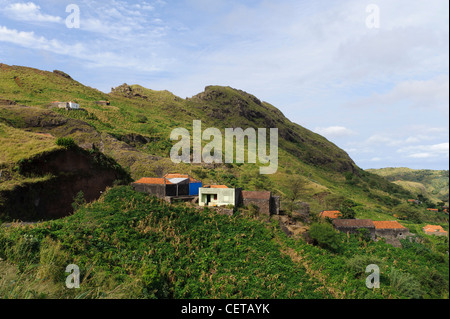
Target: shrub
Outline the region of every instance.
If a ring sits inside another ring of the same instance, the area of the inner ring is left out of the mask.
[[[389,278],[391,287],[402,295],[410,299],[422,299],[424,294],[420,284],[413,275],[393,269],[392,268]]]
[[[346,267],[350,269],[355,275],[357,277],[361,275],[366,274],[365,273],[367,266],[374,264],[380,267],[381,267],[382,263],[382,261],[380,258],[372,256],[361,255],[357,255],[347,260],[346,261]]]
[[[64,271],[66,264],[67,254],[63,250],[60,242],[53,241],[51,238],[47,237],[41,242],[40,253],[40,259],[38,272],[37,277],[41,279],[48,279],[56,282],[64,276]]]
[[[331,251],[336,252],[340,249],[339,243],[340,239],[340,234],[335,230],[334,230],[333,226],[327,223],[316,223],[311,225],[309,232],[310,237],[318,243],[318,245],[322,247]]]
[[[136,118],[136,122],[141,123],[147,123],[148,119],[146,116],[142,115],[137,115]]]
[[[74,198],[74,203],[73,201],[72,205],[74,212],[78,210],[78,209],[86,204],[86,202],[83,191],[80,190]]]
[[[73,138],[69,137],[61,137],[57,139],[55,143],[57,144],[55,145],[61,146],[67,148],[71,148],[76,146],[76,144]]]

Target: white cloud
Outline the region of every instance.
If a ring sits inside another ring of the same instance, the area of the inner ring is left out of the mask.
[[[439,143],[441,144],[425,145],[421,145],[405,147],[402,148],[397,151],[399,153],[404,153],[407,157],[419,159],[431,158],[442,157],[449,157],[449,143]]]
[[[341,126],[330,126],[332,127],[321,128],[319,127],[315,129],[315,132],[329,138],[336,138],[349,136],[357,134],[355,132],[345,127]]]
[[[42,13],[40,6],[32,2],[28,2],[26,3],[13,3],[6,6],[3,10],[8,16],[10,18],[21,21],[40,22],[48,22],[57,23],[62,21],[62,18],[58,16],[54,16]]]
[[[101,47],[100,50],[96,51],[80,42],[72,44],[68,44],[55,39],[48,39],[42,36],[38,36],[33,32],[26,32],[8,28],[4,26],[0,26],[0,41],[12,43],[34,50],[44,50],[72,57],[79,59],[92,66],[97,67],[108,67],[139,68],[144,71],[151,72],[158,69],[152,64],[152,56],[147,57],[146,61],[141,59],[133,58],[124,59],[123,56],[117,54],[111,51],[108,51]]]
[[[448,113],[449,95],[449,79],[448,74],[442,74],[428,80],[409,80],[398,82],[388,93],[376,93],[371,96],[353,101],[347,105],[354,107],[376,107],[374,108],[387,107],[405,104],[409,107],[427,109],[434,108]]]

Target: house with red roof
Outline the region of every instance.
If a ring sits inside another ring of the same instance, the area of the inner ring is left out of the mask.
[[[375,226],[375,232],[376,236],[384,238],[395,239],[405,239],[406,237],[411,235],[408,228],[407,228],[402,225],[397,221],[373,221],[373,222]]]
[[[171,197],[194,196],[198,195],[198,190],[201,186],[202,182],[195,179],[186,174],[166,174],[163,178],[149,178],[145,177],[140,179],[132,184],[133,188],[137,191],[149,193],[161,198]]]
[[[423,230],[426,234],[430,235],[441,236],[448,236],[448,232],[443,229],[442,226],[438,225],[428,225],[424,227],[423,226]]]
[[[359,232],[360,230],[365,229],[367,232],[367,234],[372,240],[375,239],[375,229],[374,222],[369,219],[333,219],[333,226],[338,230],[345,233],[350,234],[348,233],[354,234]]]

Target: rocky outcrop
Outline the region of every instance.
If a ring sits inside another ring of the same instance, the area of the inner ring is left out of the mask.
[[[53,73],[58,75],[67,79],[73,80],[70,75],[69,75],[64,72],[58,70],[54,70]]]
[[[115,94],[124,96],[128,98],[134,98],[132,97],[141,98],[147,100],[149,96],[144,95],[142,91],[138,88],[135,89],[128,85],[128,84],[125,83],[115,88],[112,88],[110,94]]]

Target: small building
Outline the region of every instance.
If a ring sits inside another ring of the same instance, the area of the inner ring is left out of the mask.
[[[102,100],[101,101],[97,101],[95,102],[97,105],[108,106],[110,105],[110,101],[106,101]]]
[[[199,194],[199,188],[202,187],[202,182],[191,177],[190,175],[186,174],[166,174],[164,177],[172,181],[172,179],[187,179],[188,181],[189,186],[188,195],[191,196],[198,196]]]
[[[241,194],[241,189],[229,188],[224,185],[213,185],[209,186],[204,186],[199,188],[199,206],[210,206],[215,207],[226,206],[230,205],[236,207],[239,205]]]
[[[369,219],[333,219],[333,226],[338,230],[342,232],[352,234],[359,233],[361,229],[366,229],[371,240],[375,240],[375,226],[373,221]]]
[[[190,197],[194,197],[198,195],[198,190],[201,186],[202,182],[194,179],[186,174],[167,174],[161,178],[142,178],[131,185],[136,191],[145,192],[157,196],[157,197],[166,199],[170,197],[183,197],[185,198]]]
[[[376,236],[388,239],[405,239],[409,236],[411,236],[409,229],[400,224],[399,222],[395,221],[373,221],[373,222],[375,226],[375,230]]]
[[[441,236],[448,236],[448,232],[443,229],[442,226],[438,225],[428,225],[424,227],[423,226],[423,230],[426,234],[430,235]]]
[[[439,210],[438,209],[428,208],[427,209],[428,211],[435,212],[439,212]]]
[[[76,103],[71,101],[67,102],[64,102],[54,101],[51,103],[52,107],[63,108],[68,109],[66,110],[73,109],[79,109],[80,107],[80,105]]]
[[[342,216],[342,213],[339,211],[321,211],[319,215],[319,217],[324,218],[337,219]]]
[[[272,193],[269,191],[242,191],[242,204],[245,206],[252,204],[256,205],[261,213],[269,215],[279,215],[280,205],[280,196],[272,196]]]
[[[408,199],[408,203],[416,204],[420,204],[420,201],[415,199]]]

